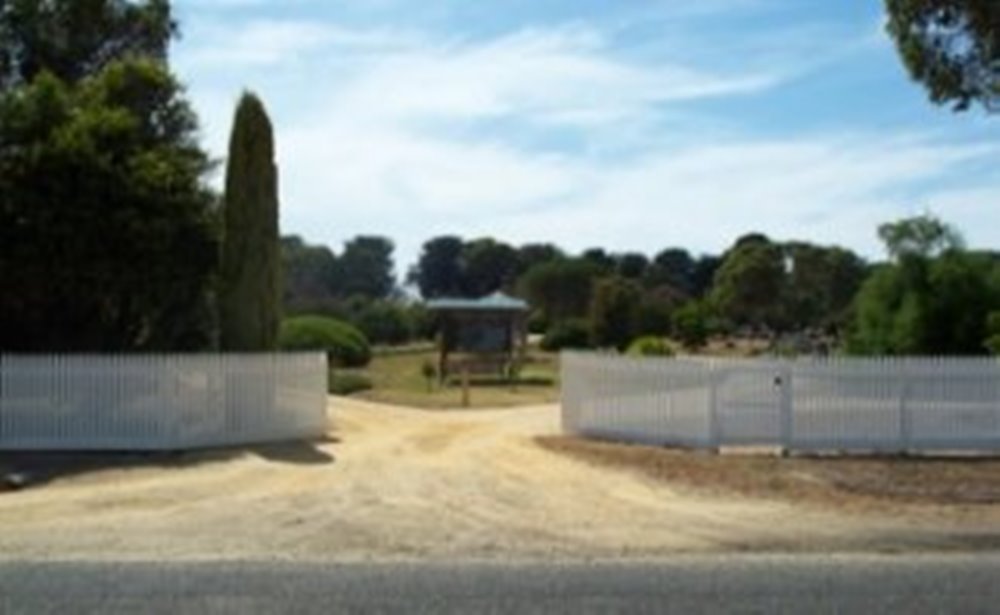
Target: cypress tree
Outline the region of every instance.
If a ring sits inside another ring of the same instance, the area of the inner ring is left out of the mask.
[[[220,307],[220,341],[223,351],[270,351],[276,347],[280,316],[280,251],[278,221],[277,175],[272,126],[262,102],[254,93],[244,93],[237,107],[230,140],[223,211],[224,229],[221,270]]]

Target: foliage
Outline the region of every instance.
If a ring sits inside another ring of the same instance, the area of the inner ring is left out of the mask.
[[[912,257],[927,258],[937,256],[948,251],[962,249],[964,242],[956,229],[932,216],[924,215],[879,225],[878,234],[885,245],[890,257],[897,261]]]
[[[556,245],[549,243],[531,243],[523,245],[517,249],[517,261],[518,263],[517,272],[519,276],[523,274],[536,265],[565,258],[564,252]]]
[[[584,319],[569,319],[560,322],[551,327],[544,336],[540,344],[542,350],[553,352],[566,349],[586,349],[591,347],[589,323]]]
[[[1000,311],[993,311],[988,315],[986,328],[987,336],[984,345],[991,354],[996,355],[1000,355]]]
[[[280,348],[284,350],[321,350],[326,351],[335,365],[345,367],[360,367],[368,364],[371,358],[371,348],[368,340],[359,330],[345,322],[321,316],[299,316],[286,319],[282,322],[278,339]]]
[[[533,267],[523,275],[519,283],[520,292],[534,308],[540,311],[544,319],[549,322],[557,322],[570,318],[578,318],[586,315],[590,304],[594,280],[601,275],[600,269],[591,262],[581,259],[562,259],[543,263]]]
[[[639,280],[644,276],[650,264],[649,259],[643,254],[634,252],[630,252],[616,256],[616,274],[626,279]]]
[[[358,236],[346,243],[342,255],[336,259],[331,291],[335,295],[342,298],[358,296],[374,299],[388,298],[395,288],[394,266],[392,256],[394,249],[392,241],[384,237],[374,236]]]
[[[220,303],[220,340],[222,349],[232,351],[269,351],[275,347],[281,311],[281,287],[278,221],[277,168],[274,159],[274,144],[272,127],[263,104],[256,95],[246,92],[237,105],[230,141],[226,172],[225,200],[223,209],[224,231],[221,268]]]
[[[911,76],[925,86],[932,101],[938,104],[951,103],[956,110],[966,110],[974,103],[979,103],[988,110],[996,109],[1000,94],[1000,4],[991,0],[885,0],[889,16],[887,27]]]
[[[352,321],[356,327],[361,330],[372,343],[377,344],[399,345],[411,341],[415,336],[415,326],[412,313],[406,306],[396,302],[384,300],[369,302]]]
[[[651,356],[670,357],[674,356],[676,352],[672,345],[662,338],[654,336],[643,336],[634,340],[628,347],[627,354],[635,356]]]
[[[642,295],[641,288],[636,282],[617,277],[601,279],[595,284],[590,313],[591,333],[591,341],[598,348],[611,347],[623,351],[635,335],[639,325],[639,311]]]
[[[671,290],[668,286],[644,293],[639,307],[638,328],[638,333],[643,335],[666,336],[670,335],[673,329],[672,324],[673,313],[681,301],[677,295],[670,295]]]
[[[982,354],[985,350],[983,343],[992,335],[987,327],[989,315],[1000,307],[1000,278],[997,261],[986,255],[970,253],[956,248],[927,248],[941,245],[938,241],[916,243],[921,249],[899,250],[895,235],[883,235],[888,251],[897,257],[897,261],[879,268],[863,285],[857,298],[848,349],[855,354]],[[948,245],[961,245],[957,241]]]
[[[482,238],[464,244],[462,251],[462,270],[461,287],[463,296],[478,298],[491,294],[511,285],[514,281],[519,264],[517,251],[509,245],[487,238]]]
[[[0,347],[10,350],[57,351],[197,350],[213,345],[215,327],[211,299],[218,241],[212,194],[202,182],[211,165],[197,143],[197,121],[178,84],[162,63],[137,58],[101,63],[104,68],[72,85],[45,71],[28,83],[0,94],[0,268],[4,290],[0,298]],[[21,50],[37,58],[46,56],[34,48]],[[17,82],[34,74],[26,69]],[[8,28],[9,13],[0,17]],[[6,38],[0,48],[10,49]]]
[[[737,325],[752,326],[764,326],[771,329],[779,329],[783,323],[784,311],[782,301],[785,292],[786,274],[784,254],[780,246],[759,235],[749,235],[738,240],[736,246],[729,251],[717,273],[711,295],[711,299],[721,315]]]
[[[673,336],[687,348],[693,350],[701,348],[707,343],[710,331],[708,311],[702,301],[690,301],[678,309],[673,315]]]
[[[421,296],[426,299],[450,296],[458,296],[462,291],[462,255],[464,243],[461,238],[453,236],[442,236],[427,241],[423,246],[418,262],[409,273],[408,280],[419,288]]]
[[[130,2],[123,0],[0,0],[0,95],[29,84],[44,72],[48,72],[60,81],[72,85],[101,72],[112,64],[125,59],[145,58],[166,62],[169,43],[176,32],[168,0],[149,0],[142,2]]]
[[[364,374],[336,369],[331,369],[329,376],[329,393],[333,395],[344,396],[348,396],[355,393],[370,390],[373,388],[372,380]]]
[[[687,250],[680,248],[667,248],[656,255],[646,272],[643,280],[646,287],[669,287],[682,294],[689,295],[695,291],[695,282],[694,278],[696,263]]]
[[[802,242],[791,242],[784,246],[787,261],[790,265],[786,285],[783,310],[789,326],[797,330],[834,328],[846,319],[847,311],[867,272],[864,262],[854,253],[841,248],[829,248]]]
[[[326,309],[335,302],[333,284],[337,274],[337,262],[334,253],[325,246],[311,246],[298,236],[288,236],[281,239],[283,294],[283,306],[287,313],[299,313]]]

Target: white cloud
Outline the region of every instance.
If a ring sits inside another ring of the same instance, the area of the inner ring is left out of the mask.
[[[681,139],[653,128],[668,115],[679,114],[680,124],[692,116],[677,103],[766,91],[802,69],[771,62],[768,69],[734,76],[663,59],[653,62],[624,58],[601,31],[580,25],[528,29],[484,40],[437,38],[390,27],[358,30],[324,22],[253,20],[224,27],[203,25],[180,55],[215,153],[221,155],[235,94],[221,87],[219,75],[231,72],[259,91],[270,106],[278,131],[284,229],[335,245],[358,233],[381,233],[397,240],[401,270],[412,261],[421,242],[436,234],[494,235],[513,242],[553,240],[573,250],[591,245],[652,251],[676,244],[699,250],[721,250],[740,234],[756,229],[781,238],[810,238],[879,253],[873,231],[877,224],[925,205],[955,213],[954,222],[974,221],[990,229],[980,207],[1000,190],[985,185],[978,193],[949,188],[946,178],[965,162],[996,155],[996,149],[919,135],[870,134],[753,138],[735,132]],[[567,148],[547,146],[567,131],[575,145]],[[919,184],[939,182],[926,200],[919,200]],[[528,145],[513,136],[515,132],[529,135]]]

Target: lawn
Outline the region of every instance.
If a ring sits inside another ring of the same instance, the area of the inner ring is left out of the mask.
[[[435,382],[430,391],[421,369],[427,360],[436,363],[437,355],[432,349],[418,349],[414,351],[376,355],[368,367],[362,370],[342,370],[348,373],[362,374],[371,381],[372,389],[355,393],[353,397],[391,404],[425,408],[462,408],[462,391],[457,382],[439,387]],[[532,349],[528,355],[528,362],[522,370],[517,385],[512,385],[495,377],[473,376],[470,391],[470,408],[488,408],[553,403],[559,400],[558,377],[558,355]]]

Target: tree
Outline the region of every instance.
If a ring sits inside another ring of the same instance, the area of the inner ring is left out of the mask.
[[[783,324],[782,300],[785,292],[786,274],[784,254],[780,246],[765,239],[761,240],[755,238],[751,240],[741,239],[734,248],[729,251],[717,273],[710,298],[722,316],[739,325],[777,329]]]
[[[563,259],[543,263],[535,266],[524,275],[519,282],[520,292],[534,308],[540,311],[545,322],[552,325],[566,319],[586,316],[590,305],[594,281],[602,275],[601,270],[591,262],[580,259]]]
[[[108,61],[101,70],[72,85],[43,70],[29,82],[0,93],[0,292],[0,348],[19,351],[63,351],[198,350],[211,344],[215,335],[211,291],[217,260],[217,230],[213,196],[203,182],[211,164],[197,143],[197,120],[179,85],[162,63],[135,57],[126,61]]]
[[[610,274],[614,273],[616,266],[615,259],[602,248],[588,248],[581,254],[581,258],[595,266],[604,274]]]
[[[89,76],[97,74],[113,63],[128,58],[143,58],[166,62],[170,41],[177,32],[167,0],[149,0],[142,2],[130,2],[123,0],[0,0],[0,93],[28,84],[44,71],[69,84],[74,84]]]
[[[518,276],[522,275],[534,266],[542,263],[564,258],[565,254],[560,248],[553,244],[549,243],[533,243],[522,245],[517,251],[518,266],[517,270]]]
[[[992,0],[885,0],[889,18],[887,30],[895,42],[904,64],[914,79],[922,83],[935,104],[952,104],[956,111],[966,111],[975,102],[990,111],[995,110],[1000,99],[1000,4]]]
[[[641,279],[646,272],[650,264],[649,259],[643,254],[635,252],[623,253],[625,254],[616,255],[615,259],[616,263],[616,274],[627,279],[637,280]]]
[[[673,328],[674,336],[687,348],[691,350],[699,349],[707,343],[709,335],[708,310],[702,301],[690,301],[673,313]]]
[[[797,329],[816,328],[834,328],[841,323],[850,304],[866,274],[865,264],[856,254],[841,248],[830,248],[803,242],[789,242],[783,246],[789,267],[783,308],[790,326]]]
[[[618,277],[610,277],[595,282],[590,314],[592,344],[600,348],[613,347],[623,352],[637,335],[639,320],[639,311],[642,295],[641,287],[634,281]]]
[[[710,290],[714,280],[715,275],[722,262],[722,258],[711,255],[703,255],[695,261],[691,275],[691,286],[690,293],[692,297],[701,298],[705,296]]]
[[[408,281],[418,286],[421,296],[427,299],[446,296],[458,296],[462,291],[462,262],[463,242],[461,238],[453,236],[442,236],[430,240],[424,243],[421,254],[417,263],[408,275]]]
[[[945,224],[916,224],[905,220],[892,225],[883,225],[880,230],[888,252],[896,257],[894,261],[878,268],[862,287],[855,302],[855,315],[847,348],[855,354],[981,354],[985,352],[984,341],[991,335],[988,327],[990,314],[1000,308],[1000,267],[990,255],[967,252],[960,248],[962,238]],[[916,233],[881,232],[884,228],[921,230]],[[937,229],[933,234],[926,229]]]
[[[513,284],[516,277],[518,266],[518,253],[513,247],[490,238],[482,238],[464,244],[462,252],[462,287],[464,296],[479,298],[488,295]]]
[[[340,297],[360,296],[371,299],[382,299],[388,297],[395,288],[394,265],[392,257],[394,246],[391,240],[377,236],[358,236],[346,243],[342,255],[337,259],[336,268],[335,294]]]
[[[262,102],[253,93],[244,93],[237,106],[230,142],[226,171],[226,185],[223,211],[224,225],[220,295],[220,331],[222,348],[231,351],[266,351],[275,349],[281,318],[281,285],[278,223],[277,168],[274,159],[274,146],[272,126]]]
[[[325,246],[310,246],[299,236],[289,236],[281,239],[283,282],[283,308],[288,313],[321,312],[334,302],[334,283],[338,265],[336,258],[332,251]]]
[[[690,295],[694,290],[694,276],[696,263],[687,250],[680,248],[668,248],[655,255],[651,264],[645,275],[644,284],[648,287],[668,286],[686,295]]]
[[[890,257],[899,262],[909,257],[928,258],[937,256],[946,251],[962,249],[964,243],[959,233],[953,227],[930,215],[923,215],[880,225],[877,233],[885,245]]]

